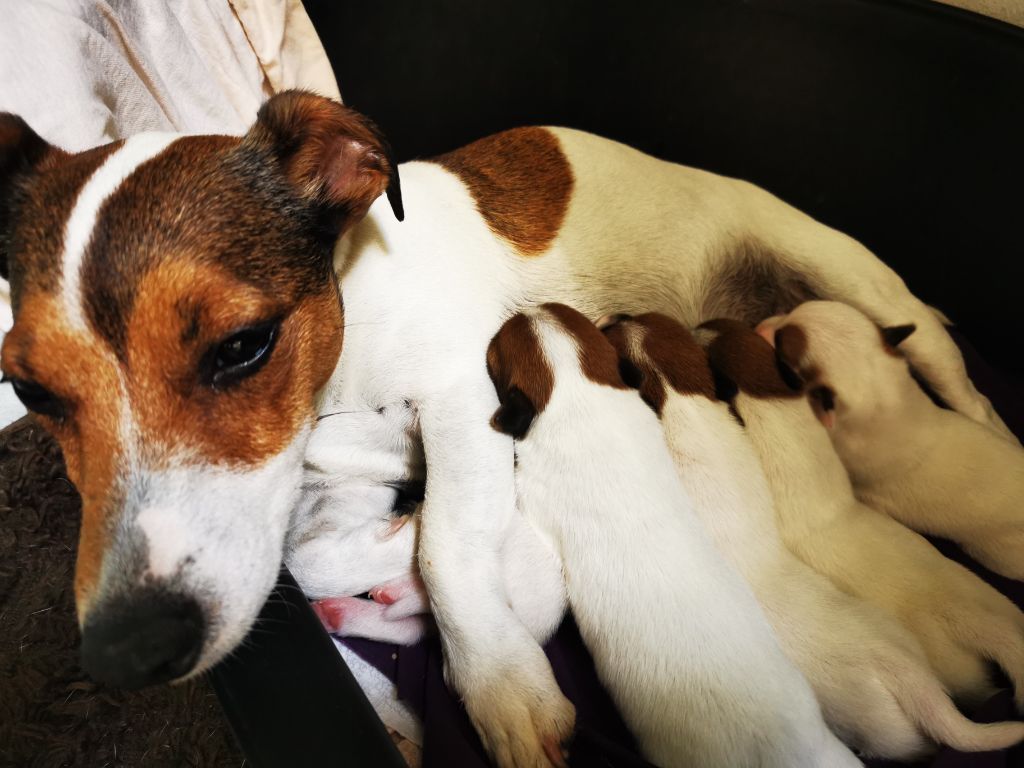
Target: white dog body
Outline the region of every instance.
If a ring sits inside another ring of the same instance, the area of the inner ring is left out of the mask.
[[[934,740],[964,750],[992,743],[957,711],[928,666],[920,643],[883,610],[844,592],[788,551],[780,537],[770,490],[753,444],[725,402],[714,400],[714,384],[704,352],[685,329],[664,316],[643,315],[603,329],[619,352],[635,369],[640,389],[660,414],[666,441],[683,486],[693,500],[694,509],[721,553],[741,572],[753,589],[784,650],[807,677],[818,698],[827,724],[848,744],[864,754],[903,760],[915,759],[934,749]]]
[[[692,503],[679,484],[656,418],[635,394],[616,381],[614,351],[586,319],[565,307],[549,306],[515,318],[499,332],[488,358],[502,404],[494,421],[503,426],[516,406],[511,389],[540,365],[549,365],[554,384],[549,399],[529,395],[532,421],[516,444],[516,487],[520,509],[553,541],[563,561],[569,602],[600,675],[648,759],[662,766],[851,766],[861,764],[826,727],[810,686],[783,653],[749,588],[716,551],[693,512]],[[533,342],[544,361],[535,365],[524,348]],[[615,374],[611,380],[594,381],[597,369]],[[601,354],[611,363],[602,367],[595,361]],[[511,324],[528,316],[529,326]]]
[[[1024,579],[1024,449],[957,413],[937,406],[911,376],[906,359],[886,343],[877,326],[855,308],[836,302],[806,302],[787,316],[772,318],[765,325],[773,331],[785,326],[798,326],[804,334],[805,347],[797,364],[800,372],[814,373],[808,387],[828,387],[834,407],[829,435],[849,474],[857,497],[916,530],[953,539],[987,568],[1011,578]],[[899,336],[911,337],[915,329],[904,325]]]

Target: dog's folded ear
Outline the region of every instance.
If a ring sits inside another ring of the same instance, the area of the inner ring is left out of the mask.
[[[498,431],[509,435],[516,439],[521,439],[526,435],[537,413],[536,407],[519,387],[511,386],[491,420],[492,427]]]
[[[404,217],[397,163],[386,140],[372,121],[359,113],[335,101],[302,90],[289,90],[273,96],[261,107],[255,123],[243,139],[244,146],[271,153],[280,163],[287,180],[301,196],[331,213],[330,226],[339,234],[362,217],[380,194],[386,192],[397,220],[401,221]]]
[[[18,185],[34,171],[48,153],[56,150],[42,138],[19,116],[0,111],[0,276],[7,280],[9,274],[8,253],[8,242],[12,211],[15,201]]]

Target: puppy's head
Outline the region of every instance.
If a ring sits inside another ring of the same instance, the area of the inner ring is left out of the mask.
[[[716,399],[715,385],[704,350],[685,326],[670,317],[657,313],[646,313],[635,317],[620,315],[613,317],[610,322],[600,322],[601,329],[618,354],[620,374],[626,384],[637,389],[646,403],[660,416],[669,389],[683,395],[693,395]]]
[[[628,388],[622,379],[615,350],[594,324],[579,312],[565,305],[549,303],[531,311],[518,313],[507,321],[490,342],[487,353],[487,370],[494,384],[500,404],[491,421],[492,427],[517,439],[525,437],[535,419],[550,402],[558,379],[580,377],[590,382],[619,389]]]
[[[397,201],[396,168],[375,128],[350,109],[307,93],[289,92],[270,99],[245,137],[145,134],[74,155],[50,146],[16,116],[0,115],[0,268],[10,278],[15,322],[2,347],[2,371],[24,404],[57,439],[84,506],[74,588],[87,670],[107,682],[131,687],[178,678],[209,667],[242,640],[276,579],[288,517],[297,495],[304,446],[318,394],[336,365],[342,343],[342,309],[331,264],[334,240],[361,217],[379,194],[389,188]]]
[[[812,301],[801,305],[787,315],[770,318],[758,326],[758,333],[774,345],[779,362],[804,383],[819,418],[826,427],[832,428],[843,414],[885,397],[886,390],[897,386],[908,374],[907,364],[897,347],[916,330],[913,324],[881,328],[855,308],[842,303],[826,301]]]
[[[764,399],[790,399],[799,398],[804,394],[803,383],[777,357],[772,346],[749,326],[739,321],[728,319],[716,319],[703,324],[698,328],[697,339],[705,346],[719,399],[731,401],[741,392],[752,397]]]

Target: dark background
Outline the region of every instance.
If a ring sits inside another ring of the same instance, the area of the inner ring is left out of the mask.
[[[1016,337],[1024,328],[1018,307],[1024,262],[1018,226],[1024,212],[1024,31],[923,0],[651,0],[627,3],[578,0],[397,0],[381,3],[304,0],[337,74],[344,100],[380,123],[402,161],[443,152],[495,131],[523,124],[560,124],[594,131],[667,159],[754,181],[824,222],[855,236],[904,276],[913,292],[947,312],[991,361],[1019,377],[1024,373]]]

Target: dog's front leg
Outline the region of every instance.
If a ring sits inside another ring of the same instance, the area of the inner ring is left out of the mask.
[[[420,566],[442,641],[448,682],[460,694],[483,743],[500,767],[545,768],[563,763],[562,746],[573,732],[574,706],[562,695],[542,649],[511,610],[504,588],[500,555],[507,528],[515,509],[513,441],[490,427],[489,421],[498,404],[493,386],[483,375],[470,384],[460,385],[420,405],[421,428],[428,471],[425,502],[421,517]]]

